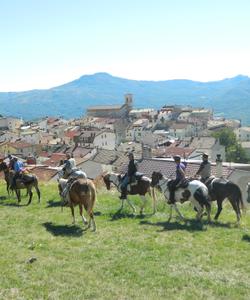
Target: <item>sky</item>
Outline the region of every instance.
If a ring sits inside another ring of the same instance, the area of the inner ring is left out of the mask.
[[[230,78],[240,74],[250,76],[250,0],[244,0],[0,0],[0,92],[51,88],[74,80],[84,75],[89,75],[100,72],[106,72],[114,76],[137,80],[154,80],[187,79],[206,82]]]

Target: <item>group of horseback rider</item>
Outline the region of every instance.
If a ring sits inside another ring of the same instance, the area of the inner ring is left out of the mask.
[[[186,176],[186,166],[187,166],[186,162],[181,162],[181,156],[175,155],[173,158],[175,162],[176,166],[175,174],[176,172],[176,178],[170,181],[169,185],[170,197],[168,203],[171,204],[175,203],[175,193],[176,189],[180,186],[185,187],[188,182]],[[129,161],[127,171],[122,180],[121,187],[121,194],[120,199],[126,199],[127,191],[127,185],[133,181],[137,172],[137,165],[134,159],[134,156],[132,152],[128,153]],[[202,162],[198,170],[195,175],[196,177],[200,176],[200,180],[204,183],[211,175],[211,164],[208,160],[208,154],[203,152],[202,157]]]

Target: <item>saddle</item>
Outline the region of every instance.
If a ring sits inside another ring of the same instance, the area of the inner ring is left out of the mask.
[[[34,175],[33,174],[29,174],[25,173],[26,174],[21,174],[19,178],[18,176],[18,181],[19,179],[22,183],[26,184],[24,183],[30,183],[34,181],[35,179]]]
[[[144,174],[140,172],[136,172],[131,178],[130,182],[128,183],[131,185],[137,185],[140,180],[141,180],[144,175]]]

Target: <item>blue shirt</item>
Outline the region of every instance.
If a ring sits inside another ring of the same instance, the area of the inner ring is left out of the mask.
[[[17,172],[21,172],[23,169],[24,166],[23,163],[24,162],[18,161],[17,160],[14,164],[14,171]]]
[[[182,173],[180,171],[181,168],[185,174],[185,172],[186,166],[182,163],[180,163],[176,165],[176,179],[181,179],[179,180],[185,179],[182,177],[184,177]]]

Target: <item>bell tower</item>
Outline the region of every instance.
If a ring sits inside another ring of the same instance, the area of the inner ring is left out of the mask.
[[[128,93],[124,95],[125,99],[125,103],[127,108],[127,112],[131,111],[133,108],[133,95],[129,93]]]

